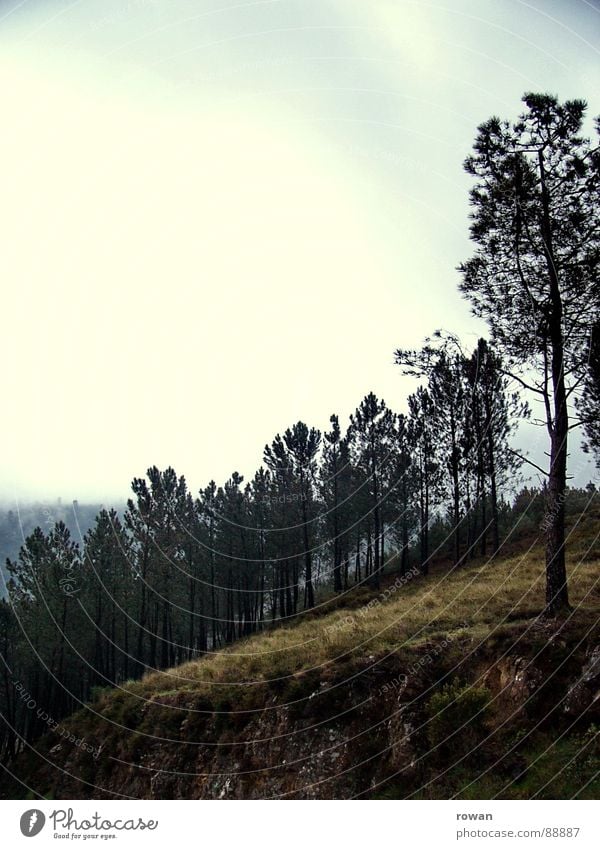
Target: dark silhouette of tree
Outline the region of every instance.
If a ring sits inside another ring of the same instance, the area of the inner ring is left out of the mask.
[[[218,580],[225,592],[225,642],[230,643],[243,634],[247,633],[246,610],[238,617],[238,606],[242,604],[243,582],[243,562],[249,558],[248,537],[248,518],[244,494],[241,488],[243,477],[234,471],[220,492],[221,507],[216,536],[216,546],[218,553]]]
[[[199,541],[204,553],[205,573],[210,588],[211,632],[210,646],[214,650],[220,643],[219,619],[219,595],[216,584],[216,537],[217,525],[220,508],[218,491],[215,481],[211,481],[200,493],[198,506],[199,516],[199,525],[198,529]]]
[[[279,607],[279,616],[290,617],[296,613],[298,604],[299,584],[299,560],[301,549],[298,506],[299,492],[292,458],[282,437],[278,433],[271,444],[264,447],[264,461],[272,476],[271,515],[274,531],[272,538],[273,547],[275,608]]]
[[[5,599],[0,599],[0,716],[3,720],[3,727],[0,731],[0,760],[4,761],[8,760],[18,751],[19,743],[19,732],[22,728],[19,718],[18,694],[15,689],[13,676],[21,673],[24,656],[23,646],[21,645],[22,635],[11,604]],[[16,590],[13,585],[12,591]]]
[[[284,433],[284,442],[291,461],[291,470],[294,482],[294,490],[298,493],[302,530],[302,541],[305,566],[304,583],[304,608],[314,608],[314,590],[312,557],[313,533],[311,528],[314,524],[315,513],[314,506],[314,492],[317,466],[316,458],[321,442],[321,432],[313,428],[309,428],[303,422],[299,422]]]
[[[463,485],[468,498],[468,484],[465,472],[464,436],[467,419],[465,389],[462,377],[462,358],[458,352],[451,354],[442,349],[433,365],[429,375],[429,392],[431,397],[436,431],[437,455],[446,468],[450,483],[450,493],[454,548],[454,564],[460,564],[462,552],[461,548],[462,500]]]
[[[85,613],[94,629],[93,646],[91,652],[94,682],[102,687],[129,677],[129,658],[131,626],[130,611],[134,609],[130,544],[128,536],[115,510],[103,510],[98,515],[95,524],[84,537],[84,555],[82,563],[82,592],[79,597]]]
[[[195,499],[188,490],[182,477],[177,490],[174,508],[179,527],[176,531],[179,543],[176,549],[176,559],[187,582],[187,596],[183,605],[187,611],[188,619],[187,636],[183,630],[182,637],[187,645],[187,654],[190,659],[198,652],[206,652],[208,648],[208,634],[206,609],[207,605],[204,576],[204,570],[206,562],[205,549],[202,542],[203,528],[201,521],[201,505],[199,499]]]
[[[258,591],[255,603],[255,620],[258,627],[262,627],[265,620],[265,608],[269,579],[267,566],[272,548],[273,539],[270,533],[272,529],[272,514],[271,505],[272,481],[269,471],[260,466],[253,479],[249,495],[249,512],[252,526],[255,530],[258,565]],[[272,618],[276,619],[276,611],[272,610]]]
[[[527,108],[514,125],[495,117],[480,125],[472,154],[466,159],[465,168],[477,181],[471,192],[472,217],[471,237],[477,246],[474,256],[460,266],[463,277],[461,290],[471,303],[474,313],[488,321],[494,345],[505,362],[507,371],[543,402],[543,422],[550,436],[550,466],[548,472],[546,526],[546,615],[555,615],[569,607],[565,558],[564,509],[569,427],[569,404],[585,379],[589,330],[600,319],[600,292],[598,270],[600,261],[598,209],[600,178],[600,153],[580,133],[587,104],[578,99],[560,104],[555,96],[527,93],[523,99]]]
[[[585,439],[584,444],[584,450],[595,454],[597,463],[600,467],[600,322],[591,329],[588,346],[588,359],[587,368],[582,395],[578,406],[584,428]]]
[[[500,359],[486,340],[480,339],[477,347],[470,356],[463,351],[457,337],[436,331],[432,339],[427,339],[421,351],[396,350],[396,361],[408,375],[428,378],[426,394],[408,399],[411,416],[410,430],[414,446],[427,449],[432,459],[429,466],[434,485],[430,486],[422,452],[420,459],[422,534],[422,563],[427,556],[429,508],[432,502],[448,505],[452,526],[453,561],[456,566],[476,554],[478,544],[481,555],[487,552],[487,528],[491,527],[495,552],[499,546],[499,491],[516,472],[522,460],[510,447],[508,441],[519,419],[528,416],[528,406],[519,399],[518,393],[508,391],[508,381]]]
[[[320,467],[320,492],[324,513],[324,525],[327,542],[331,542],[333,561],[333,584],[335,592],[341,592],[347,583],[348,561],[349,556],[348,545],[348,532],[350,517],[353,477],[347,440],[342,435],[338,415],[330,416],[331,430],[324,434],[324,444]]]
[[[397,364],[401,365],[405,373],[414,376],[426,376],[428,380],[427,397],[429,408],[413,414],[422,418],[429,418],[433,434],[432,445],[438,466],[447,472],[449,504],[452,520],[453,557],[455,565],[460,563],[462,554],[461,543],[461,526],[463,518],[463,490],[465,496],[467,512],[469,507],[469,484],[466,473],[467,467],[466,451],[469,447],[467,431],[468,424],[466,388],[464,378],[464,356],[456,337],[443,338],[440,333],[435,333],[435,345],[429,339],[420,351],[398,349],[395,354]]]
[[[509,380],[504,371],[501,360],[485,339],[480,338],[470,358],[466,358],[464,364],[467,398],[465,423],[469,441],[464,450],[475,474],[475,503],[473,509],[474,521],[470,524],[471,550],[479,543],[479,551],[484,557],[487,553],[488,527],[491,531],[493,553],[497,552],[500,546],[499,527],[499,487],[506,483],[516,473],[522,462],[510,448],[509,439],[516,428],[518,421],[530,415],[528,405],[520,400],[518,393],[509,391]],[[488,504],[490,516],[488,520]]]
[[[13,579],[12,596],[19,609],[19,623],[24,639],[24,650],[33,673],[30,680],[33,699],[47,705],[56,714],[62,715],[73,710],[78,696],[85,690],[88,679],[87,670],[83,679],[77,671],[77,644],[83,625],[77,598],[81,588],[81,561],[79,547],[73,540],[64,522],[59,521],[46,537],[39,527],[27,538],[16,561],[9,561],[7,567]],[[30,712],[26,720],[27,732],[32,735],[42,727],[36,713]]]
[[[393,443],[394,435],[394,414],[372,391],[363,400],[355,412],[351,415],[348,436],[350,442],[352,461],[362,478],[359,485],[368,495],[368,511],[365,517],[367,533],[367,551],[366,574],[372,577],[372,583],[379,587],[380,575],[384,560],[383,544],[384,536],[382,517],[382,502],[386,495],[383,484],[385,469]]]
[[[149,626],[149,579],[152,544],[151,527],[151,498],[146,481],[136,477],[132,483],[132,488],[137,500],[129,499],[124,519],[125,526],[129,533],[131,542],[132,564],[135,579],[138,587],[136,611],[137,632],[135,643],[135,656],[138,668],[136,673],[141,674],[145,671],[148,660]],[[154,666],[154,658],[151,665]]]
[[[413,455],[412,431],[410,421],[405,415],[401,414],[396,417],[396,427],[391,465],[391,496],[387,503],[391,510],[392,521],[390,529],[392,537],[400,548],[400,570],[402,576],[409,572],[411,532],[412,526],[416,524],[414,502],[418,492],[418,478],[416,471],[415,459]]]
[[[413,395],[409,396],[408,403],[410,416],[407,428],[407,437],[413,456],[413,465],[416,475],[415,481],[418,499],[420,554],[420,569],[423,574],[427,574],[430,553],[429,546],[430,513],[432,505],[436,499],[440,478],[440,472],[435,450],[436,443],[434,409],[431,397],[427,389],[420,386]]]

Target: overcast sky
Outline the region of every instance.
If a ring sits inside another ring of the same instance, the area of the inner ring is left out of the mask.
[[[132,479],[151,465],[173,465],[196,489],[212,478],[221,483],[235,468],[248,477],[260,463],[264,443],[300,418],[323,429],[333,411],[345,418],[371,388],[400,412],[413,385],[393,364],[394,348],[416,346],[437,326],[460,333],[469,346],[483,330],[458,294],[456,264],[469,256],[467,193],[470,179],[461,170],[478,124],[493,114],[514,118],[526,89],[589,99],[591,115],[600,113],[599,4],[582,0],[447,0],[443,3],[390,0],[278,0],[248,3],[219,0],[11,0],[0,3],[0,145],[2,308],[2,497],[123,498]],[[544,433],[525,436],[536,457],[543,456]],[[575,457],[579,479],[590,477]]]

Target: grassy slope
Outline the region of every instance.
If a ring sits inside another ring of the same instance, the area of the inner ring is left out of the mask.
[[[396,688],[398,671],[414,667],[420,688],[418,716],[426,726],[417,739],[418,767],[406,775],[394,776],[393,762],[382,772],[368,771],[363,763],[375,754],[367,733],[361,733],[359,745],[364,781],[341,791],[332,780],[327,796],[361,792],[380,797],[441,797],[544,796],[597,795],[600,789],[593,781],[597,741],[587,719],[570,726],[557,707],[552,719],[544,718],[553,697],[558,703],[585,661],[585,652],[599,641],[597,622],[600,610],[598,516],[582,517],[571,531],[569,546],[570,593],[574,612],[565,624],[540,625],[536,618],[544,603],[543,551],[531,541],[492,561],[477,561],[450,574],[440,566],[426,579],[417,576],[398,589],[396,575],[389,576],[380,591],[355,591],[335,610],[316,611],[292,624],[249,638],[211,656],[99,693],[90,710],[80,711],[63,724],[70,731],[131,763],[143,759],[151,734],[174,740],[213,739],[227,746],[238,737],[248,737],[248,721],[263,711],[265,704],[288,705],[287,721],[312,727],[316,721],[347,729],[348,717],[340,719],[338,714],[353,711],[356,701],[373,700],[374,682],[390,692],[371,704],[368,715],[379,721],[398,709]],[[459,681],[489,686],[493,700],[476,735],[486,739],[495,727],[492,739],[481,746],[476,757],[453,758],[454,750],[442,747],[427,755],[436,739],[432,729],[444,740],[453,728],[432,724],[426,699],[444,681]],[[504,656],[532,658],[546,680],[533,702],[515,716],[513,700],[491,685],[490,668]],[[30,786],[49,797],[55,785],[53,768],[29,751],[17,761],[16,770]],[[69,762],[70,772],[104,788],[116,786],[110,767],[76,754]],[[56,736],[48,735],[37,746],[44,756],[64,767],[64,746],[55,755]],[[76,782],[59,791],[77,796],[89,792]],[[177,765],[181,768],[181,745],[163,749],[166,762],[177,751]],[[510,758],[501,769],[493,765],[514,745]],[[268,781],[259,792],[269,796]],[[147,792],[136,787],[131,796]],[[438,646],[448,644],[438,657]]]

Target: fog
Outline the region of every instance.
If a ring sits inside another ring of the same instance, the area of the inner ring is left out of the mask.
[[[0,177],[3,189],[0,235],[3,269],[2,396],[6,401],[1,423],[3,499],[123,500],[131,479],[151,465],[173,465],[195,488],[237,470],[249,476],[260,462],[264,443],[299,418],[322,428],[334,410],[344,419],[371,388],[399,412],[414,384],[392,364],[394,348],[416,346],[438,326],[459,333],[468,347],[485,331],[458,294],[456,265],[468,256],[468,179],[461,169],[479,123],[494,113],[513,118],[525,89],[544,90],[590,100],[590,116],[599,113],[598,6],[581,0],[534,5],[513,0],[457,0],[448,7],[424,2],[329,0],[237,4],[142,0],[65,3],[3,3],[0,12],[3,133],[0,137]],[[544,462],[545,434],[526,425],[519,439],[537,461]],[[578,453],[575,436],[571,467],[578,484],[593,474]]]

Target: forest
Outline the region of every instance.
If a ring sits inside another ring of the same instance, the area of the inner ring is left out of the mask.
[[[236,471],[221,485],[211,480],[198,492],[191,492],[185,477],[171,468],[150,467],[144,477],[134,477],[126,509],[101,509],[79,543],[64,521],[34,528],[7,562],[7,597],[0,601],[2,757],[7,762],[47,729],[29,700],[58,721],[81,707],[99,690],[207,655],[259,631],[282,628],[362,586],[377,589],[388,572],[427,574],[433,561],[451,573],[482,557],[492,559],[527,527],[545,539],[546,604],[541,617],[559,617],[569,610],[565,528],[566,513],[584,509],[596,496],[593,483],[585,490],[569,489],[567,474],[569,432],[582,428],[586,450],[596,454],[600,447],[600,229],[598,219],[600,153],[581,133],[586,107],[582,100],[560,103],[551,95],[527,94],[523,116],[514,124],[493,118],[481,125],[465,168],[475,181],[471,194],[473,256],[460,266],[462,294],[490,330],[471,351],[454,335],[434,330],[418,351],[399,347],[394,356],[399,370],[420,380],[399,413],[371,391],[345,422],[332,413],[325,433],[300,420],[266,442],[262,464],[248,481]],[[515,447],[515,431],[524,418],[547,431],[548,469],[534,468],[544,479],[539,489],[523,488],[534,464]]]
[[[79,539],[91,527],[102,507],[101,503],[82,503],[75,501],[71,503],[65,502],[60,497],[51,502],[26,502],[19,500],[0,509],[0,597],[5,597],[8,581],[10,576],[6,568],[7,560],[15,560],[25,539],[38,526],[48,531],[59,521],[63,521],[74,538]],[[122,512],[122,505],[114,505],[118,511]]]

